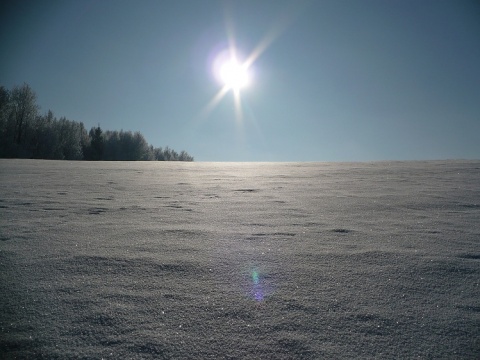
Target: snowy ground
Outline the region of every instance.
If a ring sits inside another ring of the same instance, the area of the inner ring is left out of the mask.
[[[65,162],[18,160],[0,160],[0,358],[164,359],[229,358],[273,359],[366,358],[479,358],[480,350],[480,161],[405,162],[334,164],[312,163],[249,163]]]

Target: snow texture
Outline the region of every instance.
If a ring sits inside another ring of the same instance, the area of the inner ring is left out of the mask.
[[[6,359],[109,359],[223,359],[416,358],[454,358],[471,359],[480,358],[480,161],[381,162],[377,163],[239,163],[83,162],[16,160],[0,160],[0,357]]]

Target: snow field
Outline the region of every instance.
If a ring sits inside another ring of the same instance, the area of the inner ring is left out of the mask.
[[[105,358],[160,359],[237,358],[266,359],[371,358],[479,358],[480,345],[480,161],[446,161],[371,163],[193,163],[83,162],[0,160],[0,331],[0,352],[2,358],[95,359]]]

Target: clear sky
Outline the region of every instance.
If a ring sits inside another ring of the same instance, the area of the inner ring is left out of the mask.
[[[8,88],[27,82],[37,94],[41,111],[53,110],[56,116],[83,122],[88,129],[99,124],[103,129],[141,131],[152,145],[188,151],[198,161],[347,161],[480,158],[480,5],[479,1],[439,0],[311,0],[249,0],[227,1],[205,0],[90,0],[10,1],[0,4],[0,84]],[[251,59],[249,86],[236,92],[229,90],[212,102],[223,86],[216,78],[213,69],[218,54],[234,44],[240,61]]]

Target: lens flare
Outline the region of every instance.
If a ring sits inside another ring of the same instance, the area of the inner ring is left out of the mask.
[[[258,272],[254,270],[253,272],[252,270],[252,278],[254,285],[258,285],[259,283],[259,276]]]
[[[251,275],[253,284],[252,289],[252,295],[255,300],[259,302],[263,301],[264,299],[264,289],[262,285],[260,276],[258,272],[259,271],[253,270]]]

